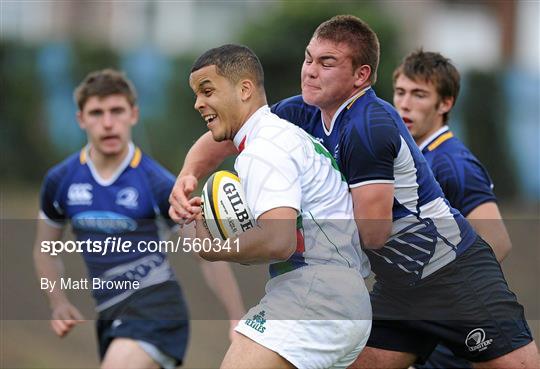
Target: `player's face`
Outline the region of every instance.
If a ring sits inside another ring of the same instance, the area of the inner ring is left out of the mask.
[[[301,73],[301,85],[303,98],[306,103],[317,106],[322,110],[326,110],[334,112],[350,97],[356,92],[359,87],[354,85],[356,81],[352,64],[352,50],[347,44],[334,42],[322,39],[312,38],[307,47]]]
[[[393,102],[409,131],[417,143],[421,143],[432,134],[443,126],[443,114],[451,108],[451,104],[447,101],[441,101],[435,86],[432,82],[420,80],[412,80],[401,74],[396,80],[394,87]]]
[[[128,145],[131,139],[131,130],[138,120],[138,108],[131,105],[126,97],[120,94],[114,94],[102,98],[97,96],[93,96],[88,99],[83,107],[82,111],[78,111],[78,118],[81,128],[85,130],[93,149],[105,156],[121,155],[127,151]]]
[[[215,141],[221,141],[233,138],[236,133],[239,129],[242,122],[240,117],[241,105],[241,100],[239,88],[232,82],[217,73],[216,65],[210,65],[193,72],[190,76],[190,85],[194,92],[196,97],[194,108],[201,114],[202,118],[206,121],[208,129],[210,130]]]

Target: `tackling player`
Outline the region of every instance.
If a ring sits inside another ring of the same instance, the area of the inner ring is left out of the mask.
[[[459,210],[469,221],[477,233],[491,245],[500,263],[511,250],[511,242],[499,211],[493,191],[493,185],[487,172],[479,161],[459,139],[454,136],[447,125],[450,112],[455,104],[460,89],[460,74],[450,60],[438,53],[419,50],[408,55],[393,73],[394,104],[413,138],[425,157],[451,206]],[[466,368],[471,366],[468,362],[454,356],[448,348],[439,344],[424,365],[416,365],[417,368]]]
[[[130,81],[120,72],[108,69],[90,73],[75,90],[75,99],[79,109],[77,116],[80,127],[87,133],[88,145],[48,171],[43,183],[41,193],[41,208],[34,252],[35,267],[40,278],[57,281],[63,276],[63,265],[61,259],[42,252],[40,246],[42,241],[61,240],[64,228],[69,221],[78,240],[104,241],[112,236],[119,236],[135,245],[140,241],[159,240],[157,218],[162,215],[168,218],[168,195],[174,183],[174,177],[131,142],[131,131],[138,119],[135,90]],[[92,253],[84,247],[83,257],[91,278],[98,278],[102,281],[138,281],[139,289],[96,289],[92,291],[99,315],[96,324],[102,368],[173,368],[182,363],[188,339],[188,312],[180,287],[164,253],[143,251],[134,247],[127,252]],[[202,266],[205,277],[214,290],[228,290],[228,295],[219,295],[232,319],[240,319],[244,310],[232,271],[224,264],[208,265],[205,261]],[[51,327],[62,338],[84,319],[78,309],[70,303],[63,290],[57,288],[47,293],[52,312]],[[175,224],[168,219],[169,226]]]
[[[318,142],[301,129],[271,113],[266,101],[262,67],[256,55],[247,47],[236,45],[226,45],[206,51],[194,62],[190,77],[190,84],[196,96],[195,109],[199,111],[215,141],[232,143],[239,151],[235,166],[244,189],[248,206],[258,225],[238,236],[239,252],[218,251],[200,252],[201,256],[209,260],[223,260],[244,263],[269,263],[271,279],[267,283],[264,296],[258,305],[251,308],[235,329],[241,334],[232,343],[220,368],[301,368],[306,369],[345,368],[353,362],[366,343],[371,325],[371,310],[368,293],[363,279],[369,275],[369,261],[361,250],[353,215],[352,203],[346,183],[330,153]],[[210,238],[198,215],[197,234],[200,238]],[[192,205],[200,205],[201,198],[192,198]]]

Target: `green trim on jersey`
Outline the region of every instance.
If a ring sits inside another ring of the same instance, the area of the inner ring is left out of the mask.
[[[335,159],[329,151],[318,141],[312,136],[308,134],[308,135],[312,142],[314,146],[315,152],[328,158],[331,162],[332,167],[337,171],[340,173],[341,178],[343,182],[347,182],[343,174],[340,170],[338,165]]]

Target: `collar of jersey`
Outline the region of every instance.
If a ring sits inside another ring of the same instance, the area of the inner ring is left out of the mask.
[[[89,153],[90,148],[90,144],[86,145],[86,146],[83,150],[85,151],[86,163],[95,181],[102,186],[108,186],[115,182],[116,180],[126,168],[130,163],[135,153],[135,146],[131,141],[128,145],[128,153],[117,169],[109,179],[105,180],[100,176],[91,159]]]
[[[333,130],[334,125],[338,117],[342,111],[346,108],[350,108],[349,105],[351,105],[360,97],[364,94],[365,94],[367,90],[371,88],[371,86],[368,86],[350,98],[341,105],[333,116],[329,130],[327,130],[324,121],[322,111],[320,112],[321,116],[321,122],[324,132],[326,136],[330,136]]]
[[[245,146],[247,139],[247,137],[253,128],[260,119],[265,115],[271,113],[270,109],[268,105],[264,105],[252,114],[248,119],[242,126],[236,134],[233,139],[234,144],[239,151],[241,152]]]
[[[446,132],[449,131],[449,126],[445,125],[435,132],[420,144],[419,147],[420,151],[422,151],[429,145],[434,141],[441,135]]]

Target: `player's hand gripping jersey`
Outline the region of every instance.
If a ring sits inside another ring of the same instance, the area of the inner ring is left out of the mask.
[[[102,241],[102,247],[107,238],[116,237],[116,241],[131,241],[129,252],[101,252],[88,252],[87,248],[83,246],[83,257],[88,269],[90,278],[100,278],[105,281],[140,281],[139,289],[175,279],[164,253],[150,252],[140,249],[136,246],[140,241],[159,241],[157,219],[158,215],[168,216],[168,195],[174,183],[174,177],[154,161],[142,153],[140,149],[130,143],[128,155],[115,174],[109,179],[105,180],[99,176],[88,156],[88,148],[82,149],[80,153],[71,156],[48,172],[41,190],[41,214],[52,225],[62,226],[69,220],[78,240]],[[101,311],[123,300],[136,291],[127,289],[115,288],[92,290],[97,302],[97,310]]]
[[[347,181],[350,188],[375,183],[394,183],[393,224],[392,232],[385,246],[378,250],[366,250],[377,279],[391,280],[399,284],[411,284],[431,274],[450,262],[467,249],[476,240],[476,234],[460,213],[448,204],[426,161],[396,111],[387,103],[377,97],[372,89],[368,88],[345,102],[335,114],[329,130],[324,126],[320,110],[304,103],[301,96],[292,97],[276,104],[271,108],[277,115],[296,124],[314,136],[334,155]]]

